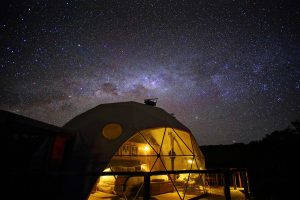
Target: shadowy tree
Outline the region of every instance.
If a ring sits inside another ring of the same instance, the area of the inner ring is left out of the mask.
[[[254,199],[286,199],[295,195],[299,184],[299,173],[300,165],[298,161],[298,154],[300,142],[300,124],[299,120],[291,122],[292,126],[280,131],[275,131],[270,134],[267,134],[261,141],[253,141],[248,144],[217,145],[201,146],[201,149],[205,155],[207,168],[240,167],[244,167],[248,169],[250,182],[250,188]]]

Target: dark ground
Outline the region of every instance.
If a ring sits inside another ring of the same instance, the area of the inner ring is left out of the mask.
[[[297,197],[300,184],[299,183],[299,168],[300,170],[299,157],[300,134],[299,127],[300,124],[298,120],[297,122],[292,122],[293,127],[290,127],[284,130],[274,132],[265,136],[262,140],[251,142],[248,144],[244,144],[238,143],[230,145],[218,145],[202,146],[200,147],[206,158],[206,168],[236,168],[240,167],[247,168],[249,177],[251,196],[255,199],[273,199],[294,199]]]

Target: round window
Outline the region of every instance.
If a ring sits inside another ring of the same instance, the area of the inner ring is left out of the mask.
[[[103,129],[102,128],[102,133],[105,138],[111,140],[118,138],[122,133],[122,126],[120,124],[114,123],[110,123],[106,125],[105,125]]]

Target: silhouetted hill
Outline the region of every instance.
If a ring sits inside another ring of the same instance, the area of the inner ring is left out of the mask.
[[[298,195],[298,187],[300,184],[299,173],[300,165],[298,161],[299,159],[300,134],[299,129],[300,125],[299,121],[292,122],[293,127],[290,127],[284,130],[274,132],[265,136],[262,140],[250,142],[249,144],[243,144],[241,143],[229,145],[216,145],[202,146],[200,147],[204,154],[206,159],[206,168],[235,168],[240,167],[247,168],[248,170],[251,192],[255,199],[287,199],[288,196]]]

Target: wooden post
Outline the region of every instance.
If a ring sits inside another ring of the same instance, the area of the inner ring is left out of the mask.
[[[249,199],[250,197],[248,185],[248,181],[247,172],[246,170],[241,172],[242,178],[242,183],[244,188],[245,194],[246,199]]]
[[[224,173],[224,191],[225,199],[227,200],[231,200],[230,187],[230,172],[227,170],[225,170]]]
[[[232,176],[233,182],[234,190],[237,190],[237,179],[236,181],[237,177],[236,172],[234,172],[233,174],[232,172]]]
[[[148,173],[144,175],[144,198],[142,199],[146,200],[149,200],[150,198],[150,177]]]
[[[241,172],[240,171],[236,172],[238,173],[238,181],[239,179],[238,183],[239,181],[239,187],[242,187]]]

